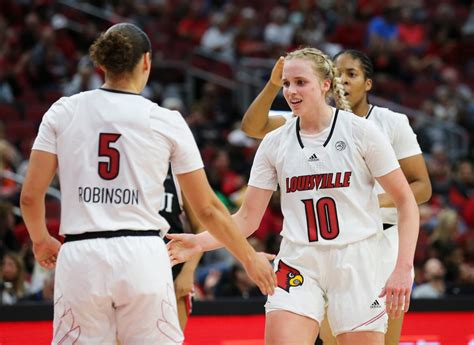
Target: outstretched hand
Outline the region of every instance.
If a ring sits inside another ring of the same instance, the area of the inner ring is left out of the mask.
[[[270,79],[271,83],[277,86],[282,87],[283,83],[282,82],[282,74],[284,63],[284,57],[280,57],[275,64],[272,70]]]
[[[198,244],[196,239],[196,235],[192,234],[167,234],[166,237],[172,241],[167,243],[167,248],[171,263],[171,266],[184,262],[188,260],[193,256],[197,254],[202,252],[202,247]]]
[[[246,271],[249,276],[256,284],[264,295],[273,295],[275,288],[277,285],[277,280],[276,275],[269,261],[273,261],[276,255],[269,254],[262,252],[256,252],[253,260],[249,263],[247,265],[243,264]]]

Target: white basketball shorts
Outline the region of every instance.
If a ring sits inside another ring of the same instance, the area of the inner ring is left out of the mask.
[[[115,345],[117,338],[122,345],[137,344],[182,344],[183,336],[178,320],[176,303],[169,258],[163,240],[157,236],[134,237],[124,237],[91,239],[65,243],[61,248],[57,262],[54,298],[54,335],[52,344],[88,344]]]
[[[280,251],[275,261],[278,285],[274,295],[269,296],[265,307],[267,313],[277,310],[285,310],[314,319],[319,323],[323,320],[326,306],[328,320],[334,335],[350,332],[365,331],[386,332],[387,322],[387,316],[385,308],[385,298],[378,297],[385,283],[384,275],[381,270],[380,250],[379,241],[382,234],[377,234],[365,240],[344,246],[331,246],[317,247],[310,245],[295,244],[285,239],[282,240]]]

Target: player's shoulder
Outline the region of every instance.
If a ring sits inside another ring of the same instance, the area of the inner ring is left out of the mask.
[[[296,126],[296,124],[298,117],[294,116],[286,120],[286,122],[281,126],[273,130],[265,135],[264,139],[275,141],[273,140],[281,140],[281,138],[285,136],[288,132],[289,131]]]
[[[404,114],[399,112],[394,111],[388,108],[378,106],[374,106],[370,116],[372,116],[374,120],[378,120],[379,122],[388,123],[395,123],[406,122],[408,121],[408,117]]]
[[[362,117],[356,115],[351,112],[345,110],[339,109],[337,109],[337,120],[341,125],[350,127],[353,129],[363,129],[366,127],[367,123],[366,119]],[[338,123],[336,123],[337,127]]]

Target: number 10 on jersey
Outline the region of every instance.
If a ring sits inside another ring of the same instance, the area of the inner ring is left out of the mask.
[[[313,199],[300,200],[304,203],[306,217],[308,238],[311,243],[319,240],[319,236],[326,240],[334,240],[339,234],[339,227],[336,206],[334,199],[326,197],[318,199],[315,206]]]

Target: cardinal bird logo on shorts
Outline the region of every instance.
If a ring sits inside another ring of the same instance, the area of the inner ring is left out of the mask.
[[[296,287],[302,285],[304,281],[304,279],[300,272],[296,269],[285,264],[281,259],[278,264],[278,269],[276,273],[278,283],[278,287],[279,287],[288,292],[291,287]]]

